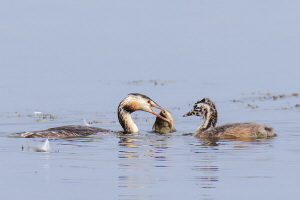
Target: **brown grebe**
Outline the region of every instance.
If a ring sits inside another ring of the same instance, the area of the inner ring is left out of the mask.
[[[169,120],[167,121],[159,117],[156,117],[155,123],[154,123],[152,128],[153,132],[154,132],[162,134],[170,133],[176,131],[176,130],[173,125],[174,122],[171,113],[166,110],[162,110],[159,114],[161,116]]]
[[[151,113],[164,120],[168,122],[169,120],[161,116],[154,111],[153,111],[152,107],[153,107],[163,110],[165,109],[161,107],[151,99],[145,95],[137,93],[131,93],[121,101],[118,107],[118,118],[121,125],[124,130],[124,133],[138,133],[138,128],[132,119],[130,113],[134,112],[139,110],[144,111]],[[64,126],[51,128],[45,130],[20,133],[21,137],[32,138],[60,137],[82,137],[101,132],[114,132],[109,130],[96,127],[75,125],[68,125]]]
[[[263,138],[277,136],[272,127],[271,127],[253,122],[239,123],[230,123],[220,126],[215,127],[218,119],[218,115],[216,107],[214,103],[208,98],[204,98],[201,100],[196,102],[192,110],[184,115],[182,116],[184,117],[192,115],[201,116],[204,120],[202,124],[198,127],[194,134],[195,137],[204,138],[230,139],[239,138]]]

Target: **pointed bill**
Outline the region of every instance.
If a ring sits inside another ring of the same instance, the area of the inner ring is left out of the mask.
[[[187,113],[182,116],[185,117],[193,115],[193,113],[194,112],[191,111],[187,112]]]
[[[168,122],[171,123],[169,120],[163,117],[154,111],[151,112],[151,113],[160,118],[163,119],[163,120]]]
[[[160,118],[168,122],[171,122],[169,120],[163,117],[154,111],[153,112],[153,109],[151,113]],[[151,106],[157,108],[161,110],[167,110],[155,104],[151,104]]]

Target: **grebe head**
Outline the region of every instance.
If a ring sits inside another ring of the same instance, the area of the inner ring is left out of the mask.
[[[197,101],[194,105],[194,106],[191,111],[190,111],[184,115],[182,116],[184,117],[192,115],[199,116],[201,116],[203,118],[206,116],[207,112],[210,108],[210,101],[211,103],[210,99],[206,98],[202,98],[204,99]]]
[[[217,110],[215,104],[208,98],[204,98],[201,100],[197,101],[191,111],[190,111],[182,116],[185,117],[193,115],[197,116],[201,116],[204,120],[209,119],[210,123],[209,124],[214,127],[216,125],[217,121]]]
[[[145,95],[137,93],[131,93],[120,103],[119,108],[122,107],[123,107],[124,110],[130,113],[134,112],[135,111],[140,110],[151,113],[160,118],[166,121],[170,121],[169,120],[160,115],[153,110],[152,107],[159,108],[157,109],[165,110],[165,109],[161,107],[155,102],[152,99]]]

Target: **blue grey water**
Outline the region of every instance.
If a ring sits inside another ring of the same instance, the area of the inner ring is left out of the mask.
[[[18,1],[1,1],[0,14],[0,65],[1,69],[0,78],[0,191],[2,199],[115,199],[126,200],[149,199],[196,199],[203,200],[248,199],[299,199],[300,167],[300,95],[300,59],[300,22],[300,1],[235,1],[81,1]],[[140,130],[139,134],[126,136],[110,134],[95,135],[85,138],[61,139],[50,139],[51,152],[34,152],[31,147],[41,146],[46,139],[28,139],[13,137],[16,132],[42,129],[69,124],[84,124],[84,119],[94,126],[121,131],[116,114],[118,103],[131,91],[146,94],[159,104],[172,112],[177,132],[167,135],[158,135],[150,132],[156,116],[141,112],[134,113],[134,119]],[[201,122],[198,117],[182,118],[183,113],[189,111],[194,102],[204,97],[209,97],[216,103],[219,111],[219,123],[254,121],[272,126],[278,134],[276,138],[242,141],[222,140],[212,144],[187,134],[194,131]]]

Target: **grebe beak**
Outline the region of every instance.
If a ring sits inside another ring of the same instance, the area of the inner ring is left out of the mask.
[[[151,113],[164,120],[170,123],[171,122],[167,119],[163,117],[154,111],[153,112],[153,109]],[[151,106],[157,108],[161,110],[167,110],[155,104],[151,104]]]
[[[189,111],[189,112],[183,115],[183,117],[185,117],[193,115],[192,111]]]
[[[167,119],[163,117],[154,111],[151,112],[151,113],[164,120],[170,123],[171,122]]]

